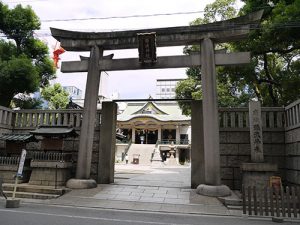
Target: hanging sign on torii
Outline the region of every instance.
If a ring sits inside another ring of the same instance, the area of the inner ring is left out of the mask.
[[[110,32],[83,32],[69,31],[51,28],[51,32],[54,38],[60,41],[62,47],[68,51],[91,51],[90,58],[85,58],[80,61],[70,61],[62,62],[61,71],[66,73],[79,72],[88,72],[85,101],[79,147],[78,161],[76,175],[76,179],[88,179],[90,175],[92,148],[94,129],[94,123],[96,115],[97,99],[101,71],[112,71],[146,69],[175,68],[201,66],[203,97],[203,116],[204,136],[205,178],[204,183],[210,185],[220,185],[219,135],[217,100],[216,73],[215,67],[220,66],[245,64],[250,62],[250,52],[220,53],[215,51],[214,46],[217,43],[231,42],[243,39],[247,37],[251,28],[257,26],[262,16],[263,11],[258,11],[234,19],[201,25],[152,29]],[[191,55],[163,56],[161,57],[155,55],[156,47],[179,46],[185,45],[200,45],[201,52]],[[127,49],[139,48],[139,43],[141,51],[144,55],[136,58],[114,59],[103,56],[104,50]],[[147,37],[141,46],[143,39],[143,35],[155,34],[155,39]],[[99,177],[98,181],[102,181]],[[106,175],[111,176],[111,173]]]
[[[138,38],[138,46],[139,58],[139,62],[143,64],[152,63],[150,64],[156,63],[157,59],[156,52],[156,33],[154,32],[150,33],[139,33],[137,34]]]

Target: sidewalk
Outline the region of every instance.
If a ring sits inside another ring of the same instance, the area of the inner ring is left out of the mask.
[[[149,166],[133,165],[129,164],[127,165],[116,165],[115,180],[115,184],[99,184],[97,188],[80,190],[74,190],[56,199],[46,200],[36,200],[30,199],[22,200],[22,202],[30,202],[55,205],[59,205],[79,207],[87,207],[111,209],[147,211],[174,213],[210,214],[217,215],[230,215],[241,216],[243,212],[239,211],[228,210],[217,198],[202,196],[195,193],[195,190],[190,189],[190,168],[182,166],[178,167],[172,167],[152,168]]]

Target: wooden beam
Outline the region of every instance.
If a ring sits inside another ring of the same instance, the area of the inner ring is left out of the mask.
[[[96,45],[105,50],[138,48],[137,33],[149,33],[156,32],[156,43],[157,47],[172,46],[180,46],[198,44],[203,38],[211,38],[215,43],[222,42],[229,42],[244,39],[248,34],[251,28],[257,25],[261,18],[263,11],[258,11],[239,17],[228,20],[207,24],[189,26],[175,27],[135,30],[111,32],[83,32],[63,30],[54,28],[51,28],[51,32],[54,38],[61,42],[61,46],[68,51],[90,51],[91,47]]]
[[[128,70],[151,69],[155,69],[178,68],[185,68],[195,66],[201,66],[200,53],[192,55],[168,56],[158,57],[156,63],[152,64],[143,64],[139,63],[138,58],[114,59],[101,59],[99,63],[100,63],[100,70],[105,71],[117,71]],[[250,62],[250,52],[238,52],[240,53],[215,54],[216,65],[221,66],[232,65],[245,64]],[[66,61],[62,62],[61,71],[66,73],[79,72],[87,72],[88,66],[88,60],[83,60],[81,61]]]
[[[213,39],[215,43],[221,43],[241,40],[247,37],[249,32],[249,25],[243,25],[245,26],[240,26],[230,30],[231,29],[225,30],[223,27],[222,30],[210,31],[206,32],[202,31],[187,33],[182,32],[178,31],[177,33],[171,34],[157,34],[157,40],[156,38],[157,47],[181,46],[190,45],[195,45],[199,43],[202,39],[207,38]],[[61,38],[59,39],[62,47],[68,51],[90,51],[90,48],[95,45],[100,46],[105,50],[129,49],[133,49],[138,47],[138,40],[135,34],[131,37],[119,37],[117,40],[113,38],[109,39],[77,39]]]

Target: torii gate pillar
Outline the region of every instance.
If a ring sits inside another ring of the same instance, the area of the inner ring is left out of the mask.
[[[91,162],[92,156],[92,148],[94,136],[95,118],[96,118],[97,106],[98,95],[101,71],[99,62],[103,55],[103,49],[101,49],[95,45],[91,50],[88,66],[88,70],[86,86],[86,91],[84,104],[82,125],[80,135],[78,158],[76,171],[76,175],[75,179],[70,179],[67,183],[67,187],[72,188],[93,188],[97,186],[96,180],[90,179]]]
[[[231,194],[230,190],[226,185],[221,185],[220,170],[220,161],[219,138],[219,127],[218,110],[217,93],[216,70],[215,55],[214,48],[214,44],[212,40],[208,38],[204,38],[201,42],[201,77],[202,81],[203,101],[203,126],[205,129],[203,133],[204,147],[204,174],[205,184],[202,184],[197,187],[197,191],[199,194],[211,196],[227,196]]]

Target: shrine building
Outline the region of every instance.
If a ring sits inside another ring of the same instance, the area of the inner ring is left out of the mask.
[[[128,102],[124,111],[117,116],[117,128],[130,139],[132,139],[132,143],[139,144],[156,144],[157,142],[162,143],[186,144],[190,143],[191,135],[191,118],[182,114],[182,112],[177,102],[173,101],[153,101],[144,102]]]

